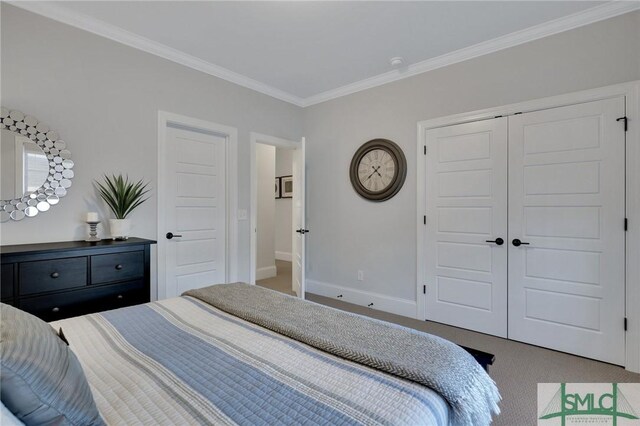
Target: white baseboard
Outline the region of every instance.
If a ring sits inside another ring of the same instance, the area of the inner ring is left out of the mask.
[[[266,267],[258,268],[257,267],[256,274],[256,281],[259,280],[275,277],[277,276],[277,269],[275,265]]]
[[[417,318],[417,305],[416,301],[402,299],[380,294],[322,282],[306,279],[306,292],[328,297],[350,303],[362,306],[367,306],[371,303],[373,303],[372,309],[374,309],[412,318]],[[343,296],[337,299],[338,294]]]
[[[292,254],[289,252],[276,251],[275,254],[275,259],[284,261],[288,261],[291,262],[292,260]]]

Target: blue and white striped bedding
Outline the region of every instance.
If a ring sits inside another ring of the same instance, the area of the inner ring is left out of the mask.
[[[147,424],[181,425],[186,424],[232,424],[255,425],[297,424],[327,424],[338,425],[363,424],[448,425],[450,416],[448,404],[434,391],[421,385],[336,357],[233,316],[191,297],[180,297],[138,306],[58,321],[52,325],[62,328],[85,371],[99,409],[106,422],[114,425]]]

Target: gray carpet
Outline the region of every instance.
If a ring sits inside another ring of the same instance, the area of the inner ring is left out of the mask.
[[[307,299],[318,303],[388,321],[443,337],[459,344],[495,354],[496,358],[494,365],[489,368],[490,375],[496,382],[503,398],[500,405],[502,413],[492,424],[503,426],[525,426],[537,424],[537,383],[554,382],[640,382],[640,374],[630,373],[620,367],[550,350],[466,330],[437,323],[421,321],[379,311],[312,294],[307,293]]]
[[[292,263],[287,261],[276,260],[277,277],[274,277],[256,281],[257,285],[274,290],[291,295],[295,295],[292,289]]]

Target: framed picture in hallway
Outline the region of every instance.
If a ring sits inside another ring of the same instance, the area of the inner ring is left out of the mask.
[[[281,177],[275,177],[275,199],[279,199],[282,198],[281,193]]]
[[[293,177],[291,176],[283,176],[279,179],[281,179],[280,184],[280,190],[281,198],[292,198],[293,194]]]

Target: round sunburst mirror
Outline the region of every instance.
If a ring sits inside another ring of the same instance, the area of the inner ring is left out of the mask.
[[[21,220],[27,217],[33,217],[59,203],[60,198],[65,196],[74,176],[74,163],[64,141],[60,139],[58,134],[47,125],[38,121],[35,117],[2,107],[0,111],[1,148],[0,204],[0,222],[6,222],[10,220]]]

